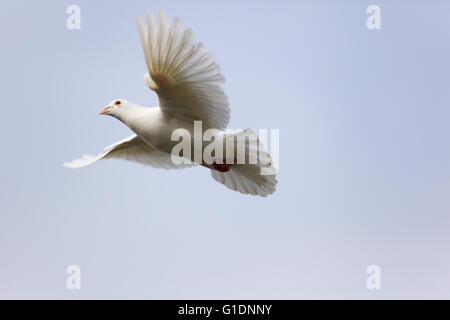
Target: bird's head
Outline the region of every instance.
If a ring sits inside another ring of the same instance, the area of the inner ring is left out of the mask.
[[[132,102],[122,99],[115,99],[108,105],[102,109],[99,113],[101,115],[108,115],[113,117],[119,120],[125,124],[129,127],[137,118],[139,118],[142,113],[142,110],[147,109],[140,106]]]
[[[119,115],[127,110],[127,109],[133,104],[128,101],[121,99],[118,99],[114,100],[108,105],[101,110],[100,110],[99,114],[102,115],[108,115],[116,117],[119,117]]]

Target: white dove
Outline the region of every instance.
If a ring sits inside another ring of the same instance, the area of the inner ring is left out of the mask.
[[[277,182],[270,157],[264,150],[261,143],[257,139],[257,148],[251,147],[248,139],[239,139],[239,137],[251,135],[257,137],[255,132],[250,129],[231,134],[223,131],[229,122],[230,114],[228,99],[220,85],[225,81],[211,54],[203,52],[202,43],[196,43],[190,29],[185,29],[176,17],[170,25],[165,13],[159,12],[160,25],[158,30],[153,15],[147,12],[148,29],[138,16],[137,22],[149,73],[145,74],[144,79],[149,88],[158,94],[159,106],[150,108],[144,107],[123,99],[115,99],[98,114],[113,116],[130,128],[135,134],[106,148],[106,152],[95,156],[84,155],[83,158],[64,163],[66,167],[77,168],[86,166],[100,159],[117,158],[133,161],[158,168],[184,168],[195,164],[199,164],[209,169],[213,178],[233,190],[246,194],[264,196],[274,193]],[[175,130],[181,129],[195,136],[195,123],[201,122],[201,136],[210,128],[225,145],[231,140],[235,145],[224,157],[216,150],[214,154],[215,158],[213,162],[195,158],[199,148],[202,156],[208,143],[204,141],[196,145],[195,140],[191,150],[184,150],[174,156],[173,149],[180,142],[172,137]],[[246,159],[258,156],[256,162],[241,163],[237,160],[238,149],[244,140]],[[262,174],[262,169],[270,167],[272,174]],[[178,156],[185,161],[173,161]],[[260,160],[262,156],[267,158],[264,163]]]

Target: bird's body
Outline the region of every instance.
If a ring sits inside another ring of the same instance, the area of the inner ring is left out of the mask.
[[[177,141],[171,141],[171,135],[173,131],[179,128],[183,128],[193,133],[193,123],[172,116],[168,114],[163,113],[159,107],[147,107],[135,106],[132,112],[123,118],[118,118],[127,126],[143,141],[150,146],[156,149],[170,154]]]
[[[194,122],[178,118],[164,112],[158,107],[145,107],[134,105],[126,111],[116,117],[130,128],[145,144],[155,149],[171,155],[172,151],[179,141],[172,138],[172,133],[176,130],[184,129],[192,139],[195,135]],[[200,144],[198,144],[197,152],[203,154],[204,150],[208,146],[209,142],[202,139]],[[217,134],[215,135],[223,139],[223,145],[226,145],[226,135],[224,131],[211,129]],[[194,156],[196,151],[193,142],[189,158],[184,157],[192,162],[196,162]],[[202,127],[199,134],[202,138],[205,131],[209,129]],[[203,161],[196,163],[207,167],[212,167]]]
[[[150,108],[143,107],[123,99],[116,99],[99,112],[117,118],[133,131],[133,135],[108,147],[106,152],[97,156],[87,156],[64,164],[68,167],[76,168],[88,165],[98,160],[108,158],[120,158],[162,168],[183,168],[196,164],[209,168],[214,179],[234,190],[247,194],[266,196],[274,192],[277,181],[274,172],[270,174],[263,173],[263,169],[272,168],[270,157],[265,152],[254,131],[249,129],[233,133],[223,131],[227,126],[230,115],[228,100],[220,85],[224,80],[217,65],[210,54],[203,52],[202,45],[195,43],[191,31],[183,28],[176,17],[171,26],[165,15],[160,12],[160,26],[157,30],[152,14],[147,15],[148,29],[138,17],[138,25],[144,50],[145,58],[149,71],[144,78],[147,86],[158,94],[159,106]],[[179,152],[180,138],[185,143],[188,136],[188,147]],[[213,152],[207,153],[211,148],[211,140],[216,147]],[[242,151],[245,159],[255,160],[242,163]],[[250,137],[254,138],[255,144],[250,143]],[[212,156],[204,158],[205,153]],[[268,161],[261,161],[261,156]]]

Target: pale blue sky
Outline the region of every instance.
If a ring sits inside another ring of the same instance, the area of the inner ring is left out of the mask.
[[[7,1],[0,2],[2,138],[0,201],[0,298],[192,298],[450,298],[450,86],[450,3],[446,1],[262,1]],[[278,128],[280,132],[280,164],[278,192],[266,199],[234,193],[213,180],[204,168],[175,171],[159,170],[119,160],[104,161],[80,170],[65,169],[60,164],[82,154],[99,152],[106,146],[129,135],[130,131],[115,119],[96,115],[99,109],[115,98],[124,98],[149,107],[157,104],[155,95],[144,84],[145,65],[134,16],[163,9],[171,19],[177,15],[216,58],[226,79],[225,89],[232,107],[231,128]],[[83,289],[74,292],[66,289],[66,267],[72,264],[81,265]],[[382,290],[372,292],[365,287],[367,265],[378,264],[382,271]],[[381,7],[382,30],[370,32],[366,27],[366,8],[373,3]],[[81,7],[81,30],[71,31],[66,28],[66,7],[72,3]]]

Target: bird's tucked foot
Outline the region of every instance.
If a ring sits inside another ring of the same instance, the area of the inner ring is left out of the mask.
[[[215,161],[212,165],[213,169],[218,171],[221,172],[227,172],[229,171],[231,166],[233,165],[231,164],[217,164]]]

